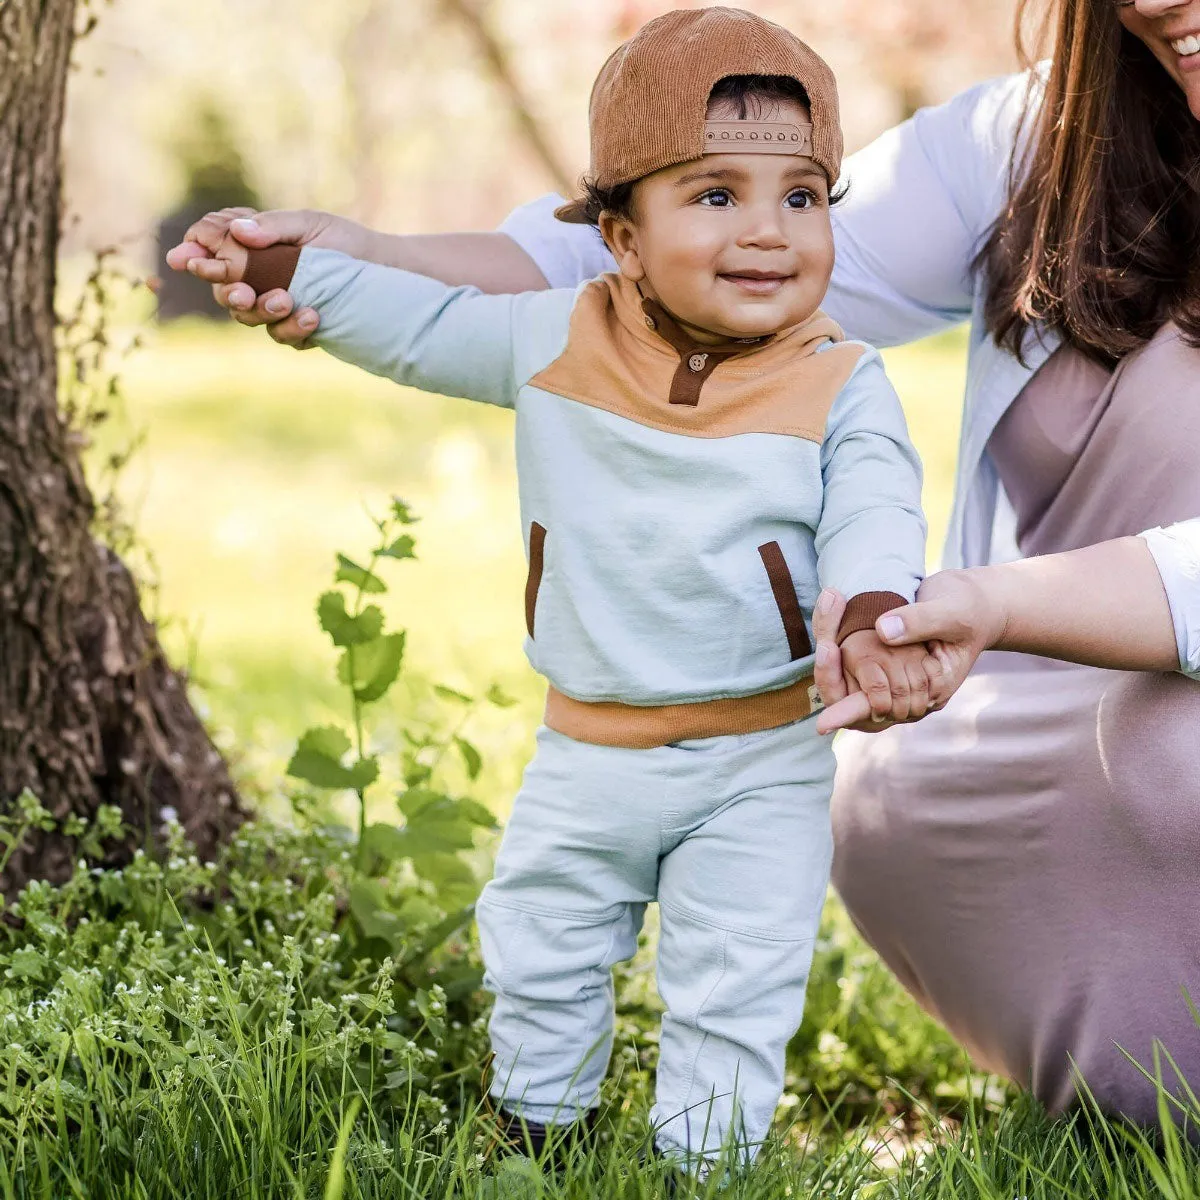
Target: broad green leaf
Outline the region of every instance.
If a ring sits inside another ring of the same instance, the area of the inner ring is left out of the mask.
[[[380,699],[395,681],[398,676],[404,652],[405,634],[401,632],[380,637],[371,642],[346,649],[338,663],[338,679],[352,687],[359,702],[368,703]],[[351,658],[353,662],[353,679],[351,679]]]
[[[460,703],[469,704],[474,703],[474,698],[471,696],[444,685],[434,685],[434,692],[442,698]]]
[[[430,900],[419,894],[412,894],[406,898],[399,911],[401,918],[410,929],[420,929],[430,926],[442,916],[442,910]]]
[[[397,804],[407,821],[406,827],[417,825],[423,820],[433,818],[444,819],[444,814],[460,817],[471,824],[488,828],[496,827],[495,817],[486,807],[467,797],[453,797],[434,790],[421,787],[411,787],[397,796]]]
[[[497,827],[497,822],[493,813],[483,805],[476,801],[467,797],[459,797],[454,802],[459,812],[469,821],[475,825],[490,829]]]
[[[380,635],[383,624],[383,614],[377,606],[369,605],[356,617],[347,612],[345,597],[338,591],[327,591],[320,596],[317,606],[318,617],[322,629],[329,634],[334,645],[342,647],[372,642]]]
[[[422,787],[411,787],[397,795],[397,805],[406,818],[411,821],[426,809],[448,798],[441,793]]]
[[[435,887],[439,903],[449,908],[459,905],[469,905],[474,901],[480,891],[480,884],[470,866],[456,854],[442,853],[426,855],[413,863],[419,875]]]
[[[368,850],[390,863],[406,856],[407,852],[402,831],[394,825],[382,822],[370,824],[364,833],[363,841]]]
[[[389,546],[379,551],[380,556],[399,560],[416,558],[414,547],[414,538],[408,535],[402,535],[394,540]]]
[[[472,824],[455,811],[439,808],[435,810],[427,810],[414,820],[408,821],[402,831],[407,844],[406,849],[409,856],[415,858],[428,854],[450,852],[469,848],[473,845],[474,829]]]
[[[402,923],[396,913],[389,910],[385,891],[376,881],[360,878],[351,883],[349,889],[349,904],[351,912],[366,936],[382,938],[389,941],[402,932]]]
[[[310,751],[338,761],[351,748],[351,740],[344,730],[335,726],[326,726],[310,728],[303,734],[298,744],[298,750]]]
[[[348,786],[357,791],[363,791],[378,778],[379,772],[378,760],[373,756],[368,756],[354,762],[349,770],[350,782]]]
[[[517,702],[514,698],[509,696],[502,690],[498,684],[492,684],[489,688],[485,695],[488,702],[497,707],[502,708],[506,708],[514,706]]]
[[[25,979],[37,981],[43,979],[47,960],[40,951],[31,946],[26,946],[15,951],[9,958],[10,964],[5,973],[8,978],[16,980]]]
[[[330,726],[308,730],[301,738],[287,768],[288,775],[324,788],[363,790],[378,777],[378,762],[372,757],[364,758],[347,767],[341,760],[350,748],[350,740],[343,730]]]
[[[466,770],[470,779],[475,780],[478,776],[482,767],[482,758],[476,747],[464,738],[456,736],[454,741],[462,756]]]
[[[365,593],[380,594],[387,592],[387,586],[378,576],[359,565],[344,555],[339,553],[337,557],[338,567],[335,578],[339,582],[347,582],[359,588]]]

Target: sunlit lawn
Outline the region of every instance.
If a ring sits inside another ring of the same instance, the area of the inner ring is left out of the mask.
[[[331,677],[332,653],[312,613],[338,549],[353,555],[367,546],[372,532],[364,510],[378,510],[393,493],[410,501],[423,518],[417,530],[419,562],[395,567],[388,619],[409,631],[409,670],[470,691],[496,681],[522,702],[501,719],[489,718],[476,732],[490,765],[485,787],[502,806],[530,746],[542,691],[521,653],[523,564],[513,461],[511,412],[404,390],[339,363],[318,351],[299,353],[273,345],[263,333],[233,326],[190,323],[152,332],[147,347],[131,356],[121,371],[130,425],[145,434],[145,447],[126,471],[122,484],[140,536],[155,558],[160,581],[157,603],[166,642],[178,661],[190,663],[215,722],[254,772],[270,776],[306,724],[343,714]],[[914,439],[925,460],[931,554],[939,546],[949,501],[964,365],[964,341],[956,333],[887,353],[889,369],[905,403]]]

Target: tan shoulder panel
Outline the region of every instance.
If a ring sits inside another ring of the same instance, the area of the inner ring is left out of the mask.
[[[838,344],[815,353],[812,344],[784,336],[765,346],[721,363],[707,380],[695,407],[669,403],[671,381],[679,362],[675,351],[655,335],[635,333],[620,319],[613,299],[619,285],[606,276],[592,282],[580,294],[570,320],[567,343],[561,356],[528,381],[531,386],[666,432],[713,439],[754,432],[796,436],[819,443],[823,440],[829,411],[866,349],[859,344]]]

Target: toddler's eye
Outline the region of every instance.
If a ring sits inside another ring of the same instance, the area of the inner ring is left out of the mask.
[[[817,195],[812,191],[806,188],[798,188],[787,196],[785,200],[785,206],[796,211],[803,211],[816,206],[819,201]]]
[[[728,207],[732,205],[733,198],[730,192],[725,189],[717,188],[704,193],[698,198],[698,203],[712,207]]]

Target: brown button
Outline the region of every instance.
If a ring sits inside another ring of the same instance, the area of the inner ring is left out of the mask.
[[[697,373],[703,371],[707,361],[708,355],[705,353],[694,353],[688,359],[687,364],[690,371]]]

